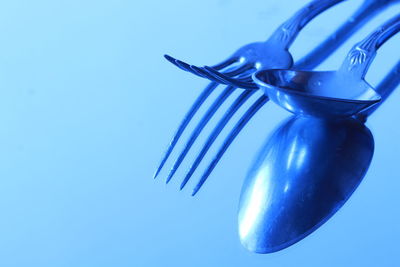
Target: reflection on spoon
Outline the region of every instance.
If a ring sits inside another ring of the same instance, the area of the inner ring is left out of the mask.
[[[239,206],[238,222],[239,226],[239,235],[242,243],[248,250],[259,253],[268,253],[277,251],[287,247],[301,240],[319,227],[335,213],[348,199],[360,183],[366,173],[372,159],[374,148],[373,134],[359,120],[351,118],[340,120],[326,120],[310,117],[299,116],[291,118],[285,122],[276,130],[263,147],[254,164],[251,168],[243,186]]]

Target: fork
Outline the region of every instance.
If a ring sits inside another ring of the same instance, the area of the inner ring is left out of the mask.
[[[213,67],[219,70],[231,66],[236,63],[242,63],[241,66],[228,69],[226,73],[234,77],[243,73],[255,70],[260,67],[268,67],[276,66],[287,67],[291,66],[293,62],[292,58],[287,49],[297,35],[300,29],[313,18],[320,13],[333,5],[344,0],[324,0],[320,1],[316,0],[311,3],[300,10],[290,19],[281,26],[275,32],[267,42],[260,42],[247,45],[238,50],[234,55]],[[235,86],[228,86],[217,99],[199,124],[199,127],[195,129],[194,133],[202,130],[202,125],[208,121],[213,114],[213,110],[216,110],[233,90]],[[166,55],[166,59],[183,69],[189,71],[202,77],[207,77],[207,73],[204,69],[189,65],[183,62]],[[212,82],[204,91],[195,103],[185,118],[191,118],[194,113],[218,84]],[[156,177],[165,163],[182,132],[181,130],[186,127],[188,120],[184,120],[174,137],[160,165],[155,174]],[[183,158],[180,156],[168,176],[167,183],[171,179]],[[190,137],[189,145],[185,147],[184,152],[188,150],[186,147],[190,147],[193,139]],[[273,57],[265,58],[265,54],[276,55]],[[217,83],[221,83],[222,81],[214,79]],[[253,89],[257,88],[255,84]]]
[[[262,43],[255,43],[244,46],[236,52],[231,57],[224,61],[224,63],[231,62],[231,64],[237,63],[242,64],[237,68],[246,70],[249,68],[254,70],[247,77],[237,78],[235,77],[237,73],[226,72],[222,72],[220,65],[199,67],[174,58],[168,55],[164,55],[166,59],[181,69],[218,83],[229,85],[245,89],[258,89],[257,85],[252,81],[251,76],[255,71],[261,68],[265,69],[272,68],[267,65],[271,63],[270,59],[273,49],[269,50],[265,53],[266,44],[273,44],[275,39],[282,33],[291,35],[291,42],[285,47],[277,45],[275,48],[281,50],[282,48],[287,50],[296,37],[300,30],[313,18],[320,13],[316,13],[313,17],[310,16],[309,20],[304,20],[303,25],[298,21],[298,29],[291,32],[289,29],[295,24],[290,22],[291,19],[280,26],[266,42]],[[302,69],[312,69],[317,66],[341,44],[345,41],[370,18],[377,14],[383,9],[392,4],[399,2],[399,0],[365,0],[361,6],[349,20],[333,34],[311,52],[297,62],[294,67]],[[260,46],[264,46],[264,51],[260,51]],[[294,17],[303,11],[301,9]],[[322,4],[316,1],[315,5]],[[269,57],[265,57],[266,53]],[[311,2],[310,6],[314,5]]]
[[[256,43],[245,46],[228,59],[210,68],[199,68],[174,59],[168,56],[165,57],[179,67],[202,77],[209,78],[213,70],[226,70],[223,75],[229,75],[231,79],[238,77],[239,83],[229,84],[208,110],[194,131],[181,154],[175,162],[167,178],[168,183],[185,157],[197,137],[216,111],[234,90],[237,87],[244,87],[252,90],[244,90],[227,111],[216,127],[211,133],[201,151],[192,165],[181,184],[180,189],[184,187],[219,134],[234,114],[254,93],[255,85],[251,81],[251,75],[256,69],[265,68],[291,66],[293,62],[291,56],[287,50],[299,32],[310,20],[323,11],[341,1],[313,1],[294,15],[291,19],[279,27],[266,43]],[[303,68],[307,67],[311,68],[321,63],[326,56],[333,51],[370,17],[389,4],[398,1],[375,1],[367,0],[355,14],[332,36],[309,54],[314,56],[302,61]],[[260,108],[269,100],[264,95],[256,100],[234,127],[232,131],[225,140],[222,146],[208,167],[193,191],[192,195],[197,193],[229,146],[242,129]],[[197,111],[218,84],[226,82],[226,77],[221,77],[216,74],[211,82],[196,100],[184,118],[172,140],[156,172],[154,178],[158,175],[186,127]],[[266,58],[269,50],[272,57]],[[276,46],[281,52],[276,53]],[[232,68],[235,63],[240,65]]]

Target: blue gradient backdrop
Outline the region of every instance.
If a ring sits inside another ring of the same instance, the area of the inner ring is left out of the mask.
[[[190,197],[190,190],[199,173],[183,192],[178,192],[178,184],[183,173],[182,169],[169,186],[165,186],[163,176],[154,182],[152,176],[161,155],[181,118],[206,82],[174,67],[163,59],[164,52],[197,64],[214,63],[226,57],[242,44],[265,39],[285,19],[307,2],[290,0],[250,1],[217,0],[189,1],[180,0],[160,1],[115,0],[111,1],[92,0],[46,1],[13,0],[0,2],[0,266],[62,267],[141,266],[305,266],[310,267],[365,266],[399,266],[400,211],[399,174],[400,127],[398,122],[400,91],[396,92],[369,120],[368,125],[375,135],[376,149],[372,164],[364,181],[349,201],[329,222],[303,241],[283,251],[268,256],[248,253],[240,244],[237,233],[236,212],[241,183],[255,154],[270,132],[288,113],[271,104],[262,109],[234,143],[196,198]],[[298,58],[329,34],[362,2],[355,0],[344,3],[320,16],[305,29],[293,46],[292,53]],[[399,58],[400,37],[395,37],[382,48],[367,77],[370,83],[376,85]],[[319,68],[336,69],[351,46],[378,25],[400,11],[400,6],[395,6],[369,23]],[[206,135],[202,135],[183,167],[187,168]],[[204,132],[210,132],[213,123]]]

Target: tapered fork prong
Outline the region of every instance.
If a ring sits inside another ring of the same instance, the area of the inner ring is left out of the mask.
[[[159,173],[173,150],[179,139],[189,123],[200,107],[208,97],[218,85],[217,83],[213,82],[211,82],[202,92],[197,98],[189,110],[185,115],[170,143],[154,175],[155,179]]]
[[[219,83],[235,85],[231,80],[227,81],[227,78],[233,78],[238,75],[240,75],[251,70],[255,67],[251,64],[244,64],[230,68],[229,68],[220,76],[208,71],[204,68],[199,67],[194,65],[191,65],[181,60],[172,57],[168,55],[164,55],[165,58],[173,64],[183,70],[191,73],[203,78],[207,78],[208,79]],[[218,71],[223,67],[225,68],[238,61],[234,58],[215,66],[218,68],[212,67],[206,67],[208,68],[212,68],[214,72],[220,73]],[[243,84],[240,84],[242,87],[247,85]],[[234,80],[239,84],[240,81]]]
[[[207,71],[208,66],[201,68],[193,65],[189,66],[196,72],[200,75],[213,81],[238,87],[230,81],[225,78],[225,77],[229,76],[233,78],[240,75],[242,76],[254,68],[251,64],[244,64],[246,65],[237,66],[236,68],[232,68],[228,70],[220,75],[216,75],[215,73],[221,74],[220,73],[219,71],[212,68],[212,72],[208,70]],[[250,80],[246,79],[250,77],[248,77],[244,79],[246,80],[240,80],[242,82],[250,82]],[[238,83],[239,80],[234,80]]]
[[[240,66],[239,67],[232,70],[228,70],[225,72],[222,73],[225,75],[231,77],[235,77],[235,76],[243,74],[251,70],[253,70],[255,69],[253,65],[251,64],[244,64]],[[220,71],[216,69],[211,67],[207,66],[207,68],[210,68],[214,70],[219,72]]]
[[[220,70],[225,68],[237,62],[238,62],[239,58],[236,57],[232,57],[220,63],[213,66],[211,66],[215,69]]]
[[[247,89],[258,89],[258,86],[253,82],[249,82],[242,80],[244,78],[233,78],[229,77],[226,75],[221,73],[210,67],[206,66],[205,65],[204,69],[217,79],[221,80],[222,81],[226,84],[228,84],[233,86],[242,88]]]
[[[198,73],[204,77],[209,79],[209,80],[224,84],[228,84],[222,79],[221,79],[218,77],[207,71],[203,68],[202,68],[192,65],[191,68]]]
[[[195,71],[190,67],[191,65],[187,63],[172,57],[173,56],[165,55],[163,56],[170,62],[179,68],[185,71],[189,72],[203,78],[206,77],[200,73],[199,73]]]
[[[209,77],[210,76],[207,72],[203,71],[200,71],[196,70],[196,66],[194,66],[183,61],[175,58],[169,55],[165,54],[164,57],[170,62],[179,68],[183,70],[191,73],[204,78],[204,77],[219,82],[218,78],[217,80]],[[223,62],[214,66],[213,68],[217,70],[221,70],[222,69],[228,67],[234,63],[235,63],[239,60],[236,58],[230,58]],[[240,66],[232,69],[234,72],[238,72],[240,75],[241,70],[240,69],[244,66]]]
[[[176,63],[176,59],[171,56],[170,56],[166,54],[164,56],[169,62],[173,64],[179,68],[181,68],[181,69],[186,71],[187,70],[181,67],[181,66]]]
[[[229,121],[238,110],[249,98],[252,95],[257,91],[254,90],[244,90],[230,107],[209,136],[206,141],[202,149],[197,157],[191,166],[182,183],[181,184],[180,189],[182,190],[189,180],[211,146],[221,132]]]
[[[183,150],[176,161],[174,163],[168,175],[166,182],[168,183],[171,179],[177,170],[180,165],[193,144],[203,129],[211,118],[216,112],[219,108],[234,90],[235,88],[231,86],[227,86],[225,89],[214,102],[202,118],[199,123],[194,130],[192,134],[186,144]]]
[[[193,66],[189,64],[180,60],[176,59],[175,61],[178,66],[180,66],[180,68],[187,71],[200,77],[204,77],[207,78],[206,76],[199,72],[195,71],[192,67]]]
[[[192,193],[192,197],[198,192],[209,176],[227,149],[237,136],[244,127],[251,119],[264,104],[268,102],[268,96],[263,95],[257,99],[255,103],[251,106],[241,118],[230,133],[225,140],[223,144],[210,164],[200,179],[198,183]]]
[[[165,153],[153,177],[156,178],[162,169],[169,157],[183,132],[197,111],[204,102],[209,96],[214,89],[219,85],[217,84],[222,82],[218,79],[213,79],[217,82],[213,82],[208,86],[206,88],[196,100],[190,109],[185,116],[178,128]],[[164,55],[166,59],[172,63],[176,66],[186,71],[188,71],[202,77],[208,76],[206,77],[213,78],[208,72],[203,69],[186,63],[180,60],[174,58],[168,55]],[[236,58],[231,58],[215,66],[213,66],[217,69],[226,68],[239,60]],[[243,68],[240,66],[229,71],[240,74]]]

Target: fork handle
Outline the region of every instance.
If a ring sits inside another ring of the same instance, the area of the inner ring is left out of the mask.
[[[286,51],[293,42],[302,28],[315,17],[324,11],[340,2],[346,1],[344,0],[314,0],[294,14],[291,18],[282,24],[271,36],[268,41],[279,41]]]

